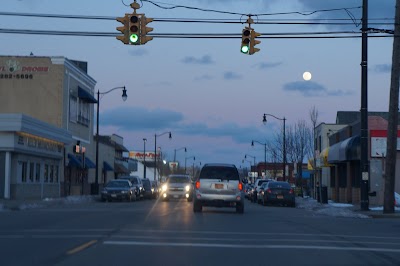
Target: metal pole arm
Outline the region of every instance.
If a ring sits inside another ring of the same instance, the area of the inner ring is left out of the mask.
[[[276,118],[274,119],[282,120],[283,121],[287,119],[285,117],[283,118],[276,117],[275,115],[264,113],[264,118],[266,116],[270,116]]]
[[[109,90],[105,92],[98,92],[99,94],[104,95],[109,93],[117,89],[125,89],[125,86],[119,86],[121,87],[116,87]]]

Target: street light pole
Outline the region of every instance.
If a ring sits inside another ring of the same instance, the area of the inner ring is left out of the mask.
[[[247,159],[247,156],[252,157],[254,161],[253,167],[254,166],[256,169],[256,157],[248,154],[245,154],[245,157],[243,158]],[[253,180],[254,178],[253,182],[255,182],[255,179],[252,169],[251,165],[250,167],[250,171],[252,172]]]
[[[186,173],[186,172],[187,166],[186,168],[187,163],[187,159],[192,159],[192,157],[194,161],[195,160],[195,156],[191,156],[189,157],[185,157],[185,169],[184,167],[185,171],[185,175]]]
[[[265,178],[266,176],[267,164],[266,159],[267,147],[267,143],[262,143],[258,141],[254,140],[252,140],[251,145],[252,146],[254,146],[254,142],[255,142],[261,145],[264,145],[264,164],[265,170],[264,168]]]
[[[102,93],[98,90],[97,95],[97,108],[96,127],[96,160],[95,179],[95,184],[93,189],[92,194],[97,195],[99,192],[98,171],[99,167],[99,112],[100,98],[100,94],[103,95],[107,94],[117,89],[123,89],[123,92],[122,97],[123,101],[126,101],[127,97],[126,89],[125,86],[121,86],[123,87],[116,87],[107,91]]]
[[[264,113],[263,118],[263,123],[266,124],[267,122],[266,116],[270,116],[276,119],[283,121],[283,181],[287,180],[286,179],[286,166],[287,162],[286,151],[286,119],[285,117],[281,118],[275,116],[271,114],[268,114]]]
[[[175,149],[174,150],[174,163],[176,163],[176,152],[180,150],[184,149],[185,153],[185,158],[186,156],[187,148],[185,147],[181,147],[183,148]]]
[[[165,132],[158,135],[156,133],[154,136],[155,139],[154,144],[154,166],[155,164],[154,171],[154,182],[156,179],[157,161],[157,143],[156,145],[157,141],[157,137],[159,137],[166,134],[169,134],[169,139],[173,138],[172,137],[172,135],[170,131],[169,132]]]
[[[143,164],[144,168],[143,173],[143,178],[146,179],[146,164],[145,166],[146,158],[146,143],[147,139],[145,138],[143,138],[144,145],[143,160]]]

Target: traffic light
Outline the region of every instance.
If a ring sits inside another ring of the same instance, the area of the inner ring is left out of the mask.
[[[123,34],[122,36],[118,36],[115,38],[121,41],[125,44],[129,44],[129,28],[128,15],[130,14],[125,14],[125,16],[123,17],[117,17],[116,20],[121,23],[124,24],[123,26],[115,28]]]
[[[261,34],[256,32],[253,30],[252,29],[250,36],[251,34],[250,43],[250,49],[249,54],[251,55],[259,51],[260,51],[260,49],[255,47],[256,45],[261,43],[261,41],[255,39],[258,37],[262,35]]]
[[[140,29],[141,23],[141,19],[139,15],[135,13],[129,15],[129,43],[133,45],[140,45],[141,35],[141,27]]]
[[[242,39],[241,48],[241,52],[245,54],[249,54],[250,48],[250,38],[251,32],[249,27],[245,27],[242,31]]]
[[[144,15],[142,15],[141,20],[141,38],[140,43],[143,44],[147,43],[147,42],[152,40],[154,38],[146,35],[148,34],[146,33],[153,31],[153,28],[149,27],[146,25],[154,20],[152,18],[148,18]]]

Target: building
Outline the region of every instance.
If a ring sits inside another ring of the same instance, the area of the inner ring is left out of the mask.
[[[95,179],[95,161],[94,114],[94,106],[97,102],[94,96],[96,81],[88,75],[88,63],[79,61],[71,60],[64,57],[19,56],[0,56],[0,114],[4,115],[0,121],[0,129],[1,138],[6,139],[18,138],[20,142],[28,142],[33,146],[34,140],[41,145],[45,143],[55,143],[57,152],[42,152],[39,159],[28,157],[21,161],[23,154],[33,152],[18,148],[18,140],[11,148],[9,143],[0,142],[0,156],[3,160],[2,164],[9,167],[0,167],[0,191],[4,186],[4,191],[0,197],[20,198],[21,194],[18,189],[23,187],[25,191],[22,195],[29,195],[34,198],[43,198],[47,194],[33,186],[19,185],[24,178],[24,171],[36,171],[36,161],[40,161],[41,176],[46,172],[46,163],[49,167],[49,172],[53,168],[53,175],[57,172],[56,179],[54,176],[51,182],[57,182],[58,192],[50,195],[59,195],[88,194],[91,190],[90,185]],[[109,156],[104,156],[99,163],[99,173],[113,171],[115,167],[116,156],[120,156],[120,146],[111,143]],[[51,179],[45,176],[39,178],[40,182],[49,183]],[[19,161],[28,163],[26,167],[16,168]],[[6,191],[7,182],[11,182],[10,192]],[[45,160],[54,160],[51,164]],[[103,146],[100,153],[104,155]],[[30,167],[32,162],[35,167]]]

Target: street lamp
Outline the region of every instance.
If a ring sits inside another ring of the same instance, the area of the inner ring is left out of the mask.
[[[185,157],[185,175],[186,173],[186,169],[187,159],[191,159],[195,160],[195,156],[191,156],[189,157]]]
[[[174,150],[174,163],[176,163],[176,152],[180,150],[184,149],[185,155],[187,151],[187,148],[185,147],[181,147],[183,148],[175,149]]]
[[[99,163],[99,112],[100,98],[100,94],[103,95],[107,94],[113,91],[118,89],[122,89],[123,90],[122,97],[123,101],[126,101],[127,97],[126,89],[124,85],[120,87],[116,87],[105,92],[100,92],[98,89],[97,96],[97,109],[96,138],[96,160],[95,179],[95,185],[93,189],[92,194],[98,195],[99,191],[98,173]]]
[[[254,142],[255,142],[261,145],[264,145],[264,160],[265,170],[264,168],[265,178],[266,176],[266,172],[267,166],[266,159],[267,147],[267,143],[262,143],[256,140],[252,140],[251,145],[252,146],[254,146]]]
[[[143,177],[145,180],[146,176],[146,167],[145,163],[146,159],[146,143],[147,139],[145,138],[143,138],[144,145],[143,160],[143,164],[144,168],[143,173]]]
[[[157,143],[156,145],[157,141],[157,137],[159,137],[166,134],[169,134],[169,139],[173,138],[172,137],[172,136],[171,132],[165,132],[157,135],[156,133],[154,136],[155,140],[154,149],[154,165],[155,163],[154,172],[154,181],[156,180],[156,176],[157,162],[157,149],[156,151]]]
[[[267,122],[266,116],[270,116],[276,119],[283,121],[283,181],[287,180],[286,179],[286,139],[285,134],[286,130],[285,129],[286,119],[285,117],[281,118],[275,116],[271,114],[268,114],[264,113],[263,118],[263,123],[266,124]]]

